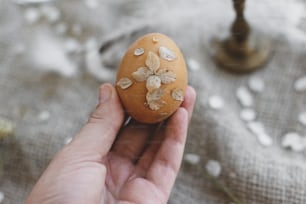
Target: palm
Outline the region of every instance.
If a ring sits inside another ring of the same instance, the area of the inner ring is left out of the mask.
[[[143,126],[134,122],[126,128],[119,137],[112,150],[105,158],[103,162],[107,170],[105,183],[106,185],[106,199],[105,203],[115,203],[119,202],[128,203],[166,203],[173,182],[169,181],[167,187],[161,187],[155,179],[156,175],[160,179],[166,180],[160,173],[158,169],[165,168],[174,173],[169,173],[175,175],[179,164],[171,167],[176,169],[169,168],[171,165],[162,162],[158,156],[164,142],[167,131],[162,128],[157,131],[155,130],[155,135],[150,135],[156,127],[152,126]],[[148,140],[149,136],[153,138]]]
[[[128,160],[124,158],[120,158],[115,159],[109,163],[107,169],[111,168],[116,170],[111,171],[111,174],[109,170],[106,177],[106,203],[116,203],[120,202],[131,203],[148,203],[148,201],[152,201],[152,203],[166,203],[166,198],[164,193],[159,189],[151,182],[143,177],[137,176],[133,173],[136,169],[135,165]],[[117,156],[112,155],[116,158]]]

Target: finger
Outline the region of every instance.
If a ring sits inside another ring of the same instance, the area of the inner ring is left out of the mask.
[[[187,134],[188,120],[188,113],[186,109],[181,107],[176,112],[169,120],[165,132],[165,138],[160,148],[157,152],[153,161],[147,173],[146,178],[153,183],[163,192],[167,195],[169,195],[174,183],[180,167],[184,149]]]
[[[154,138],[150,141],[150,145],[144,153],[140,160],[139,160],[137,165],[136,172],[139,176],[143,176],[150,166],[158,149],[159,149],[165,137],[165,125],[166,123],[162,124],[161,124],[158,132]],[[181,106],[182,107],[186,109],[188,113],[188,120],[190,121],[194,107],[194,105],[196,97],[196,93],[194,89],[190,86],[188,86],[185,95],[184,101]]]
[[[114,87],[110,84],[105,84],[100,87],[99,96],[99,104],[96,109],[91,115],[86,125],[82,128],[80,132],[69,145],[69,149],[73,149],[76,154],[89,156],[90,155],[94,155],[99,157],[103,157],[109,150],[123,122],[124,116],[124,112],[122,107],[118,96]]]
[[[113,152],[118,155],[128,159],[132,161],[130,162],[135,162],[139,157],[139,156],[143,151],[146,145],[147,140],[151,136],[154,129],[155,125],[147,125],[137,122],[133,119],[122,131],[119,137],[115,143],[113,147]]]
[[[190,122],[192,114],[193,111],[196,98],[196,93],[193,87],[189,86],[187,86],[187,89],[185,95],[184,100],[181,106],[182,107],[183,107],[187,110],[188,114],[188,118]]]

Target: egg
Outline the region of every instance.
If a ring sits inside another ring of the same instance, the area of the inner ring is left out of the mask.
[[[118,69],[116,79],[116,89],[124,108],[131,117],[140,122],[150,124],[160,122],[166,119],[174,113],[180,106],[183,101],[188,81],[187,71],[184,58],[176,43],[167,36],[159,33],[150,33],[136,40],[128,49],[123,57]]]

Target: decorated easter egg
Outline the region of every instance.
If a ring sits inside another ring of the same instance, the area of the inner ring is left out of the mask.
[[[122,104],[129,115],[136,120],[143,123],[156,123],[164,120],[173,114],[179,107],[183,101],[188,79],[186,66],[183,55],[175,42],[165,35],[158,33],[152,33],[144,36],[135,41],[128,49],[123,57],[118,70],[116,80],[116,89],[121,100]]]

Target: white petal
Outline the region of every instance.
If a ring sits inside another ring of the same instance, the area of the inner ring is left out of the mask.
[[[155,73],[155,71],[157,71],[159,69],[160,65],[160,61],[158,56],[154,53],[150,51],[147,56],[145,63],[146,65],[151,71]]]
[[[163,69],[159,69],[157,72],[157,74],[160,78],[162,83],[165,84],[169,84],[175,81],[176,80],[176,76],[175,72],[174,72],[171,70],[166,69],[162,68]]]
[[[146,85],[147,90],[150,91],[157,89],[161,86],[161,80],[158,76],[154,75],[150,76],[147,80]]]
[[[137,56],[142,56],[140,55],[144,54],[144,48],[137,48],[136,50],[135,48],[134,55]]]
[[[146,80],[149,76],[153,74],[148,68],[144,67],[141,67],[136,70],[138,71],[133,72],[132,75],[135,80],[139,82],[142,82]]]
[[[184,99],[184,94],[182,89],[174,89],[173,91],[172,89],[171,95],[173,99],[179,101],[183,101]]]
[[[171,50],[165,47],[160,47],[159,50],[159,54],[161,58],[168,61],[172,61],[176,59],[177,58],[174,52]]]
[[[163,94],[164,94],[164,90],[160,88],[152,91],[149,91],[146,96],[146,98],[147,102],[160,100]]]
[[[125,77],[123,78],[121,78],[117,83],[118,86],[122,89],[126,89],[130,87],[131,86],[133,82],[129,79]]]

